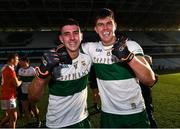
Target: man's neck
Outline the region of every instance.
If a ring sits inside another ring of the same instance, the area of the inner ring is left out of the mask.
[[[114,37],[111,42],[107,43],[105,43],[102,41],[103,46],[110,46],[115,44],[117,38],[115,37]]]
[[[79,51],[75,51],[77,52],[70,52],[69,54],[72,60],[73,59],[74,59],[78,57],[79,55]]]
[[[24,70],[25,69],[29,68],[29,65],[27,64],[24,66]]]
[[[14,65],[11,63],[7,63],[7,64],[13,71],[15,69],[15,65]]]
[[[8,65],[14,68],[15,67],[12,63],[8,63]]]

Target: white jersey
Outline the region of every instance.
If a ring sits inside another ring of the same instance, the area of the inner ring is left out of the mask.
[[[79,53],[79,55],[76,59],[72,60],[72,65],[61,65],[61,64],[53,69],[52,78],[54,78],[50,81],[49,88],[49,100],[48,109],[46,117],[46,126],[50,128],[57,128],[66,127],[77,123],[83,120],[88,117],[87,104],[87,92],[88,74],[90,70],[91,65],[91,61],[89,56],[85,55],[86,54]]]
[[[93,62],[97,79],[98,86],[101,98],[102,107],[102,111],[109,113],[116,114],[124,115],[137,113],[142,112],[145,108],[144,101],[142,97],[141,90],[138,81],[135,76],[134,72],[132,70],[127,64],[120,62],[118,58],[113,55],[112,56],[111,49],[112,51],[112,46],[103,46],[102,42],[88,42],[90,43],[86,43],[82,44],[82,51],[90,56]],[[132,41],[127,41],[127,45],[130,51],[137,55],[138,54],[143,55],[143,51],[142,49],[136,42]]]
[[[35,76],[36,73],[34,68],[30,66],[31,67],[25,68],[20,68],[18,71],[18,75],[20,78],[21,81],[22,79],[22,83],[21,87],[22,93],[27,94],[28,94],[28,88],[30,84]]]

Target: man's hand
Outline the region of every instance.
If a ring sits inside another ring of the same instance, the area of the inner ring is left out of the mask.
[[[40,67],[38,67],[36,68],[38,75],[38,77],[45,79],[46,78],[50,75],[54,67],[58,66],[60,64],[72,64],[72,60],[70,56],[66,50],[66,49],[62,43],[61,45],[56,48],[58,49],[53,49],[49,51],[45,52],[41,59],[41,63]]]
[[[56,51],[58,54],[59,58],[59,62],[62,64],[72,64],[72,60],[65,47],[62,43],[61,45],[58,46],[56,50]]]
[[[119,59],[121,60],[119,61],[125,62],[129,62],[133,59],[134,55],[133,53],[129,51],[127,46],[126,43],[128,39],[123,37],[122,38],[117,40],[113,47],[112,52],[113,56],[114,55]]]
[[[44,79],[48,77],[52,71],[53,68],[59,64],[59,58],[58,54],[55,49],[51,50],[50,50],[44,53],[41,59],[41,63],[39,67],[36,67],[36,69],[38,76],[39,77]]]

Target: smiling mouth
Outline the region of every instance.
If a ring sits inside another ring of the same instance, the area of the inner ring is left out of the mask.
[[[103,32],[103,36],[109,36],[110,34],[110,32]]]
[[[76,45],[78,43],[74,42],[71,42],[68,44],[72,45]]]

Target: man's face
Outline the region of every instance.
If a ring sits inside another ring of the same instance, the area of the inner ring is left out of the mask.
[[[77,52],[79,51],[79,47],[82,40],[82,32],[81,34],[79,26],[75,25],[67,25],[63,27],[61,31],[61,35],[59,37],[60,41],[64,44],[68,52]]]
[[[111,45],[115,42],[116,38],[115,35],[116,25],[115,21],[111,18],[109,17],[105,17],[107,18],[98,19],[96,23],[95,28],[94,28],[96,32],[99,36],[101,40],[105,46]]]
[[[27,67],[26,66],[26,61],[20,60],[19,63],[19,65],[23,68]]]
[[[18,66],[17,65],[19,62],[19,57],[17,56],[11,60],[11,61],[14,66]]]

